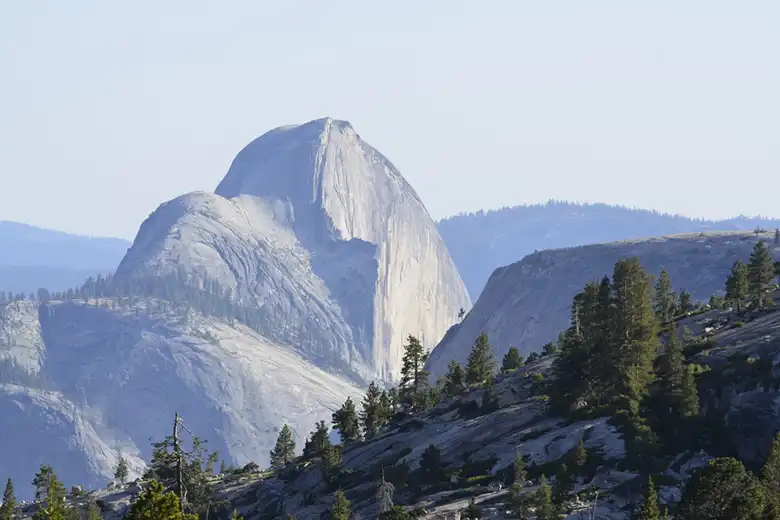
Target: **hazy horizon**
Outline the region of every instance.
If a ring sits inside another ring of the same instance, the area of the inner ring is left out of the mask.
[[[615,204],[705,219],[723,219],[740,215],[778,217],[774,193],[780,168],[780,103],[776,95],[780,82],[774,49],[780,48],[780,35],[774,28],[780,5],[765,0],[747,6],[724,2],[629,4],[618,2],[548,4],[496,3],[485,7],[457,0],[373,6],[351,0],[328,6],[312,1],[211,3],[206,1],[118,4],[80,0],[72,2],[10,2],[0,5],[0,64],[6,73],[0,88],[0,171],[5,196],[0,218],[73,233],[132,239],[143,220],[161,203],[191,190],[213,191],[241,147],[270,129],[327,116],[350,121],[359,134],[396,164],[437,220],[458,213],[558,200]]]

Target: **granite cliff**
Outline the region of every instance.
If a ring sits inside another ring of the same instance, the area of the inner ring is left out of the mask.
[[[432,346],[455,320],[459,309],[470,305],[468,295],[433,222],[415,192],[385,157],[361,140],[348,123],[328,118],[269,131],[241,150],[215,193],[189,193],[161,205],[143,224],[111,283],[97,279],[75,296],[43,302],[11,302],[0,309],[0,433],[12,432],[15,443],[0,442],[0,474],[13,476],[22,497],[30,494],[29,478],[43,461],[56,466],[64,480],[91,486],[107,479],[120,451],[128,457],[137,475],[150,453],[149,439],[167,436],[174,412],[181,413],[191,431],[207,439],[226,461],[239,464],[252,460],[265,465],[279,426],[288,422],[299,440],[350,396],[356,399],[368,379],[392,380],[398,376],[403,343],[410,333]],[[211,313],[196,301],[169,298],[183,283],[200,291],[217,290],[232,307],[253,315],[250,329],[240,317]]]

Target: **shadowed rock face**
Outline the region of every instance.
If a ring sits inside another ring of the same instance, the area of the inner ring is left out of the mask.
[[[679,235],[660,238],[642,239],[537,252],[513,264],[494,271],[480,297],[463,321],[451,329],[431,354],[429,364],[433,378],[441,377],[452,358],[464,365],[474,342],[482,330],[486,331],[499,360],[512,345],[518,347],[524,356],[539,349],[546,343],[555,340],[560,332],[568,327],[572,299],[587,283],[612,274],[614,265],[618,260],[636,256],[650,273],[657,276],[664,267],[669,271],[676,290],[685,289],[693,295],[694,300],[708,301],[712,294],[722,294],[728,272],[736,260],[747,262],[755,244],[760,238],[771,246],[775,235],[767,233],[760,236],[750,233],[733,232]],[[774,256],[780,256],[779,248]]]
[[[162,205],[144,222],[133,245],[116,273],[124,277],[137,270],[170,271],[181,265],[189,272],[219,282],[248,304],[261,307],[267,313],[267,334],[275,340],[293,343],[304,354],[320,360],[331,356],[334,368],[346,368],[364,377],[394,378],[398,375],[405,336],[415,334],[428,346],[439,340],[454,320],[460,307],[469,307],[469,297],[432,220],[412,188],[385,157],[361,140],[348,123],[327,118],[296,126],[278,128],[261,136],[239,153],[215,194],[199,193],[188,194]]]

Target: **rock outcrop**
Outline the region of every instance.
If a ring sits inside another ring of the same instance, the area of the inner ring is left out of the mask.
[[[388,160],[360,139],[348,123],[328,118],[270,131],[241,150],[215,193],[189,193],[162,205],[142,224],[136,239],[116,272],[115,287],[129,287],[140,278],[159,281],[182,275],[188,284],[227,291],[233,304],[262,318],[250,328],[231,318],[220,319],[195,312],[195,302],[153,299],[143,287],[111,293],[111,297],[48,303],[14,302],[0,309],[0,388],[0,433],[14,429],[18,444],[0,443],[0,474],[13,476],[22,497],[30,492],[27,484],[41,463],[51,463],[66,482],[92,485],[109,477],[119,451],[134,460],[138,471],[151,454],[149,439],[167,436],[174,413],[181,413],[189,427],[229,462],[241,464],[253,460],[264,466],[282,423],[290,424],[300,447],[317,420],[325,419],[350,396],[359,401],[361,385],[370,379],[391,380],[399,374],[403,344],[410,333],[432,346],[470,303],[465,289],[434,224],[417,195]],[[19,457],[34,450],[36,457]]]
[[[30,338],[39,333],[46,346],[38,373],[21,345],[0,345],[0,358],[14,358],[18,384],[0,384],[0,429],[4,442],[0,444],[0,473],[14,478],[19,496],[29,497],[31,477],[42,463],[51,464],[67,484],[103,485],[112,474],[119,452],[128,459],[135,475],[140,473],[151,454],[150,438],[161,439],[170,433],[173,414],[179,412],[190,430],[207,441],[209,449],[218,450],[225,461],[243,464],[253,459],[265,464],[281,424],[290,424],[300,444],[317,420],[325,419],[349,397],[357,400],[363,391],[335,375],[329,374],[302,358],[291,346],[272,343],[253,330],[145,298],[130,306],[107,300],[84,302],[56,302],[40,307],[17,303],[6,306],[2,313],[3,324],[24,324]]]
[[[274,129],[252,142],[239,153],[214,194],[192,193],[163,204],[142,225],[135,242],[116,272],[121,278],[137,271],[170,272],[182,265],[188,273],[219,283],[248,305],[259,307],[265,312],[263,334],[273,340],[294,344],[303,355],[362,376],[390,379],[398,376],[402,349],[407,334],[413,334],[432,347],[455,320],[459,309],[470,305],[468,295],[436,227],[413,189],[385,157],[363,141],[347,122],[325,118],[301,125]]]
[[[429,368],[434,378],[441,377],[452,359],[464,364],[475,340],[484,329],[499,359],[512,346],[516,346],[524,356],[539,350],[546,343],[555,340],[560,332],[568,327],[572,299],[587,283],[612,274],[615,261],[634,256],[639,257],[644,267],[655,276],[665,267],[668,271],[677,290],[684,289],[690,292],[695,300],[708,301],[711,295],[722,293],[729,270],[736,260],[747,262],[755,243],[760,239],[771,245],[774,238],[773,232],[758,236],[754,233],[727,232],[687,234],[543,251],[529,255],[518,262],[494,271],[480,297],[463,321],[452,328],[430,355]]]

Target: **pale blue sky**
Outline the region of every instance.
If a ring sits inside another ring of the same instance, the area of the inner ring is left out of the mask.
[[[6,0],[0,3],[0,166],[2,194],[0,217],[70,231],[132,238],[143,219],[163,201],[193,189],[213,190],[242,146],[272,127],[328,116],[349,120],[362,136],[391,159],[414,186],[435,218],[463,211],[556,199],[610,202],[706,217],[725,217],[741,213],[780,216],[780,2],[688,1],[413,1],[330,1],[184,0],[113,2],[102,0]]]

